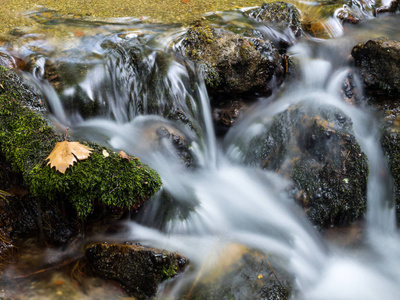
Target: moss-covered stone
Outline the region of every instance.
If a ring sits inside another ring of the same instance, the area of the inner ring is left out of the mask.
[[[95,150],[87,160],[80,161],[68,169],[66,174],[62,174],[46,165],[45,160],[57,142],[62,140],[63,136],[59,136],[35,108],[41,108],[41,102],[28,86],[24,85],[16,74],[2,67],[0,67],[0,151],[5,160],[10,163],[13,171],[22,173],[23,179],[28,185],[33,195],[52,201],[66,201],[74,206],[79,217],[85,218],[93,211],[94,205],[98,203],[107,206],[130,210],[137,208],[160,188],[161,182],[157,173],[136,159],[126,160],[109,150],[110,156],[105,158],[102,154],[103,147],[93,144],[89,145]]]
[[[282,59],[279,53],[271,42],[251,37],[244,37],[224,29],[198,25],[190,28],[187,32],[186,36],[183,41],[183,51],[186,56],[197,63],[202,71],[207,87],[211,93],[247,93],[256,92],[267,94],[270,92],[274,85],[279,85],[282,81],[284,73],[284,69],[282,65]]]
[[[304,106],[297,106],[275,117],[269,130],[253,139],[247,148],[252,150],[246,155],[246,162],[255,165],[261,165],[264,169],[275,170],[293,181],[293,191],[296,199],[305,210],[309,218],[316,226],[323,227],[348,223],[363,216],[366,206],[366,188],[368,172],[367,160],[365,155],[361,150],[352,133],[351,120],[338,111],[319,109],[314,109]]]
[[[34,195],[47,198],[50,200],[61,199],[65,199],[72,203],[81,218],[87,217],[93,210],[96,203],[111,207],[115,207],[128,210],[135,210],[160,188],[161,182],[157,173],[141,162],[137,159],[123,159],[117,154],[108,150],[110,155],[106,158],[101,152],[106,148],[97,146],[93,144],[88,144],[94,151],[87,160],[80,161],[70,168],[63,174],[50,167],[45,164],[35,166],[29,175],[29,180],[31,191]]]
[[[145,247],[139,245],[98,244],[87,247],[86,252],[86,258],[94,273],[102,278],[115,280],[120,283],[127,293],[137,299],[147,299],[155,295],[160,282],[176,275],[184,270],[188,262],[186,258],[177,254],[157,249]]]

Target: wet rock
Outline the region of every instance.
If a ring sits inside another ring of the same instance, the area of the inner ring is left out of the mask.
[[[218,101],[216,105],[212,107],[212,113],[215,129],[217,135],[224,135],[234,123],[236,119],[240,116],[242,112],[246,109],[247,105],[243,100],[232,100],[230,101]]]
[[[376,105],[379,110],[383,112],[385,121],[384,126],[382,132],[382,137],[381,141],[383,150],[385,155],[388,160],[389,167],[391,174],[393,178],[394,186],[395,190],[396,212],[397,221],[400,222],[400,100],[395,101],[391,100],[392,101],[380,101],[380,103]]]
[[[58,247],[66,245],[69,241],[79,233],[79,221],[74,212],[72,207],[67,207],[62,203],[49,203],[33,197],[28,194],[22,197],[14,197],[5,203],[3,203],[3,210],[1,216],[6,221],[9,226],[8,232],[15,242],[30,238],[34,241]]]
[[[174,295],[175,299],[208,299],[212,300],[227,299],[260,299],[264,300],[275,299],[289,299],[294,293],[292,276],[283,268],[283,262],[277,257],[270,255],[266,255],[259,251],[246,249],[245,247],[238,245],[228,245],[221,256],[213,265],[210,269],[204,268],[200,272],[196,277],[196,282],[191,282],[188,286],[181,288],[179,295]],[[167,282],[164,290],[168,290],[168,282]]]
[[[343,224],[353,221],[361,217],[365,211],[366,191],[366,186],[368,171],[366,159],[352,133],[351,122],[343,112],[314,109],[302,105],[290,109],[274,118],[270,128],[253,139],[247,147],[253,150],[248,152],[245,161],[250,164],[257,165],[269,170],[275,170],[293,181],[292,192],[297,201],[304,209],[312,223],[321,227]]]
[[[370,40],[365,43],[361,43],[354,47],[351,53],[355,61],[355,65],[359,68],[367,93],[373,95],[379,95],[400,96],[400,42],[382,38],[380,39]]]
[[[14,198],[11,194],[4,191],[0,190],[0,273],[4,270],[9,260],[11,260],[14,255],[14,250],[16,250],[12,239],[10,235],[11,227],[7,218],[4,213],[5,205]]]
[[[265,41],[260,39],[244,37],[223,29],[198,25],[189,29],[183,41],[183,53],[192,60],[198,63],[203,73],[207,87],[211,93],[244,93],[259,92],[265,95],[271,92],[272,87],[279,85],[282,81],[284,73],[284,69],[282,65],[282,59],[278,52],[270,41]]]
[[[378,15],[388,13],[398,13],[400,10],[400,0],[392,0],[389,5],[385,6],[382,6],[376,9],[376,14]]]
[[[148,299],[154,296],[157,291],[158,284],[164,280],[173,277],[184,270],[188,262],[186,258],[178,254],[138,245],[100,244],[96,244],[86,248],[86,258],[94,273],[99,276],[106,279],[111,279],[119,282],[126,292],[137,299]]]
[[[285,33],[290,37],[294,38],[298,38],[302,36],[303,32],[301,23],[300,18],[300,14],[296,7],[292,4],[287,3],[278,1],[279,2],[267,3],[263,4],[261,7],[250,11],[245,13],[250,17],[258,21],[271,23],[278,31]]]
[[[343,24],[357,24],[363,19],[363,15],[359,15],[354,12],[357,12],[346,5],[342,7],[335,11],[335,15],[337,19],[339,19],[342,23]]]

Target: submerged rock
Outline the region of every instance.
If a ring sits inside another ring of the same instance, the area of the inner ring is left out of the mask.
[[[312,223],[321,227],[348,223],[359,218],[364,214],[366,205],[366,187],[368,171],[367,161],[352,133],[351,120],[339,111],[331,111],[303,106],[296,106],[277,116],[273,120],[269,129],[253,138],[247,148],[253,150],[246,153],[245,162],[250,164],[257,165],[269,170],[275,170],[284,176],[291,179],[293,183],[293,193],[297,201],[304,209]]]
[[[379,95],[400,96],[400,42],[382,38],[380,39],[370,40],[365,43],[361,43],[354,47],[351,53],[359,70],[368,94],[374,95]]]
[[[270,93],[272,88],[282,82],[284,71],[282,64],[282,59],[279,53],[271,42],[255,38],[250,38],[238,35],[226,30],[218,28],[214,28],[200,25],[189,29],[183,41],[183,51],[185,56],[198,63],[204,76],[207,87],[211,93],[245,93],[258,92],[264,94]]]
[[[289,299],[294,293],[293,285],[294,281],[293,277],[283,268],[283,261],[276,256],[270,255],[254,250],[250,250],[241,245],[231,244],[224,248],[220,256],[214,263],[206,262],[205,264],[211,263],[209,267],[203,266],[201,270],[196,276],[195,282],[191,282],[181,287],[179,295],[173,294],[174,299],[207,299],[211,300],[228,299]],[[168,291],[168,282],[166,282],[164,290]],[[167,292],[162,296],[166,296]]]
[[[148,299],[155,295],[157,291],[159,283],[176,275],[184,270],[188,262],[186,258],[178,254],[152,248],[145,247],[138,245],[100,244],[96,244],[86,248],[86,258],[94,273],[99,276],[106,279],[111,279],[119,282],[126,292],[137,299]]]

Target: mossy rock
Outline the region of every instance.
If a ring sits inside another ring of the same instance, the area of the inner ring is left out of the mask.
[[[124,210],[133,210],[137,208],[160,188],[161,182],[157,173],[136,159],[125,159],[108,149],[109,157],[105,157],[102,152],[106,148],[93,144],[89,144],[94,150],[88,159],[80,161],[68,169],[65,175],[46,165],[45,160],[52,150],[57,142],[62,141],[63,137],[56,133],[43,117],[39,111],[43,109],[40,100],[32,90],[22,82],[19,76],[6,68],[0,66],[0,151],[5,160],[10,164],[13,171],[21,173],[24,180],[33,195],[52,201],[64,201],[73,205],[79,217],[84,219],[93,211],[95,203]]]
[[[293,183],[292,190],[295,199],[304,209],[312,223],[321,228],[334,225],[342,225],[356,220],[364,215],[366,207],[366,189],[368,173],[367,158],[356,141],[352,131],[351,120],[339,111],[319,109],[298,105],[275,117],[269,127],[264,132],[253,138],[246,148],[251,150],[246,153],[245,162],[252,165],[258,165],[265,169],[277,171],[284,176],[291,179]]]
[[[226,93],[234,94],[255,93],[269,94],[275,84],[279,85],[283,81],[284,69],[282,65],[282,58],[279,53],[271,42],[262,40],[257,38],[240,36],[228,30],[206,26],[193,26],[187,32],[183,42],[183,54],[190,59],[198,64],[203,74],[209,92],[213,94]]]
[[[184,270],[188,262],[186,258],[180,255],[163,250],[140,246],[127,244],[123,245],[117,244],[105,244],[99,243],[87,247],[85,257],[91,268],[96,275],[106,279],[111,279],[120,283],[128,295],[136,297],[135,299],[148,299],[154,296],[158,288],[158,284],[162,281],[173,277]]]

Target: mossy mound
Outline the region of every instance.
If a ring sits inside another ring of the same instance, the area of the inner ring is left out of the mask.
[[[108,149],[109,157],[102,155],[103,148],[94,144],[89,145],[95,150],[87,160],[80,161],[68,169],[66,174],[62,174],[46,165],[45,160],[52,150],[57,142],[63,140],[62,136],[58,135],[37,110],[42,110],[41,101],[28,86],[22,83],[18,75],[0,66],[0,152],[15,172],[20,172],[25,182],[29,187],[32,194],[51,201],[66,201],[72,204],[80,218],[85,218],[93,211],[94,205],[98,203],[108,206],[129,210],[137,208],[160,188],[161,182],[157,173],[136,159],[129,160],[120,157]]]
[[[95,203],[101,203],[107,206],[131,210],[135,210],[160,188],[161,182],[157,173],[141,162],[137,159],[130,160],[122,158],[117,154],[108,150],[109,156],[105,157],[101,152],[106,148],[97,146],[94,144],[88,144],[94,151],[87,160],[80,161],[68,169],[65,174],[59,172],[45,164],[35,166],[29,175],[29,180],[32,193],[37,196],[46,197],[51,200],[64,198],[72,203],[81,218],[85,218],[93,211]]]

